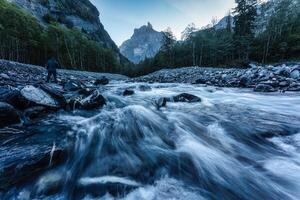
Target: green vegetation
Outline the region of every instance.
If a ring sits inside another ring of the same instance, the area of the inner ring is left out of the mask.
[[[235,27],[231,28],[231,16],[227,19],[228,26],[224,29],[216,30],[213,26],[196,31],[194,27],[190,26],[184,31],[183,42],[173,42],[173,36],[170,30],[166,31],[165,36],[165,41],[163,47],[157,55],[151,59],[147,59],[137,66],[138,71],[133,72],[137,74],[144,74],[167,67],[171,68],[187,66],[242,66],[252,61],[262,63],[268,63],[295,60],[300,60],[300,5],[299,0],[283,0],[276,6],[275,11],[265,23],[264,21],[262,31],[258,33],[254,32],[257,18],[256,8],[257,4],[256,0],[236,0],[237,6],[234,12],[235,16]]]
[[[47,14],[42,18],[49,26],[41,26],[37,19],[16,6],[4,0],[0,0],[0,58],[27,63],[42,65],[52,55],[56,56],[64,68],[95,71],[116,72],[134,76],[144,74],[167,67],[172,68],[186,66],[241,66],[251,61],[266,63],[300,59],[300,0],[282,0],[275,8],[275,12],[266,20],[261,23],[257,30],[257,0],[236,0],[237,6],[234,11],[235,21],[235,27],[232,27],[232,17],[228,16],[227,21],[227,27],[223,29],[216,29],[214,25],[198,30],[193,25],[189,25],[183,33],[183,41],[177,42],[170,28],[165,33],[164,43],[160,51],[154,58],[148,59],[136,66],[129,68],[129,62],[116,53],[116,46],[113,50],[106,47],[93,36],[88,35],[85,30],[79,30],[73,27],[73,23],[62,16],[56,17]],[[62,8],[66,8],[70,12],[78,13],[85,19],[92,18],[99,11],[91,10],[95,14],[87,13],[88,0],[79,6],[73,6],[80,2],[68,0],[64,0],[60,2]],[[49,0],[40,0],[45,6],[49,5]],[[98,37],[107,37],[105,32]]]
[[[61,25],[49,16],[45,16],[45,21],[50,22],[49,26],[45,27],[41,26],[35,18],[15,5],[4,0],[0,0],[0,58],[26,63],[43,65],[50,56],[55,55],[61,63],[66,68],[95,71],[122,72],[124,68],[121,65],[117,54],[110,49],[104,48],[102,44],[90,38],[86,33],[71,26],[67,26]]]

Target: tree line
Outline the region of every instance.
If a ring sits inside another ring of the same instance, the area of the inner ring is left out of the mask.
[[[41,25],[37,19],[17,6],[4,0],[0,0],[0,59],[6,59],[31,64],[44,65],[45,61],[52,55],[56,57],[64,68],[93,71],[121,73],[133,76],[145,74],[164,68],[171,68],[187,66],[209,66],[213,67],[228,66],[243,66],[250,62],[268,63],[300,59],[300,0],[277,0],[275,6],[270,3],[258,5],[257,0],[236,0],[237,6],[232,13],[229,13],[226,19],[226,27],[216,28],[216,20],[213,20],[212,24],[199,30],[192,23],[184,30],[182,40],[177,42],[170,28],[165,31],[163,45],[158,53],[154,58],[146,59],[141,63],[137,65],[124,62],[117,52],[108,48],[88,35],[85,31],[73,27],[71,23],[61,23],[50,16],[44,15],[45,26]],[[272,12],[267,15],[257,12],[260,5],[260,12]]]
[[[53,19],[49,18],[44,22],[48,23],[47,26],[42,26],[37,20],[37,19],[17,6],[4,0],[0,0],[0,58],[31,64],[43,65],[50,56],[55,56],[64,68],[84,70],[95,71],[118,72],[125,71],[125,67],[121,64],[117,53],[110,49],[106,48],[99,42],[92,39],[82,30],[69,26],[62,25]]]
[[[214,21],[211,26],[197,30],[194,25],[189,25],[183,33],[182,41],[177,42],[170,28],[164,32],[164,41],[161,49],[157,55],[153,58],[147,59],[138,65],[134,73],[139,75],[146,74],[164,68],[173,68],[187,66],[209,66],[213,67],[232,66],[245,66],[250,62],[268,63],[295,60],[300,60],[300,5],[299,0],[278,0],[274,6],[270,3],[264,4],[258,4],[257,0],[236,0],[237,6],[232,13],[234,17],[229,14],[226,20],[227,25],[221,29],[217,28]],[[264,11],[271,12],[265,15]],[[258,14],[258,6],[260,6],[259,10],[260,14]],[[272,9],[267,7],[272,5]],[[267,19],[263,18],[267,15]],[[257,27],[259,23],[260,27]]]

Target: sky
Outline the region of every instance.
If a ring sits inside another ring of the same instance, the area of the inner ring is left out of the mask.
[[[100,13],[100,20],[111,37],[116,43],[119,46],[126,40],[131,37],[135,28],[138,28],[150,22],[156,31],[162,31],[169,27],[171,28],[177,39],[180,39],[181,33],[189,23],[194,23],[199,28],[205,26],[211,22],[213,18],[221,19],[223,17],[229,12],[229,10],[235,7],[234,0],[90,0],[98,9]]]

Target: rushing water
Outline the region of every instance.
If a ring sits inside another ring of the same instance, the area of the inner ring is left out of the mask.
[[[264,94],[254,93],[249,90],[207,87],[196,87],[191,85],[177,84],[151,84],[152,91],[140,91],[136,88],[134,96],[124,97],[120,94],[127,87],[138,88],[138,84],[116,83],[110,85],[108,89],[102,92],[109,102],[103,109],[90,113],[75,112],[58,114],[57,120],[63,120],[73,126],[72,130],[66,132],[70,141],[73,145],[69,159],[62,165],[54,168],[44,173],[34,181],[14,190],[11,199],[81,199],[88,200],[92,199],[107,200],[119,199],[130,200],[160,200],[247,199],[281,200],[300,199],[300,93],[272,94]],[[201,103],[168,103],[166,108],[157,110],[154,102],[160,97],[167,97],[175,95],[186,92],[203,98]],[[53,143],[53,152],[56,144]]]

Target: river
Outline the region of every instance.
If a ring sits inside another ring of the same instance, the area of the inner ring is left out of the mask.
[[[251,200],[255,199],[278,200],[300,199],[300,93],[255,93],[247,89],[241,89],[206,87],[201,87],[184,84],[150,84],[152,89],[148,91],[140,91],[136,88],[134,95],[126,97],[121,96],[123,90],[129,87],[138,88],[139,83],[114,82],[101,92],[108,100],[108,104],[104,108],[90,112],[77,111],[73,112],[60,112],[52,117],[53,127],[56,121],[69,125],[64,131],[71,145],[70,154],[66,162],[58,166],[50,168],[41,175],[8,192],[5,198],[10,199],[42,199],[57,200],[61,199],[108,200],[178,200],[225,199],[231,200],[240,199]],[[184,92],[199,96],[203,101],[196,103],[168,102],[167,106],[158,110],[154,102],[160,97],[170,97]],[[53,149],[57,148],[54,142]]]

